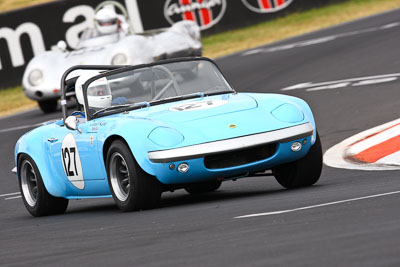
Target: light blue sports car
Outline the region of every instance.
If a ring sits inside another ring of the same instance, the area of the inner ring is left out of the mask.
[[[18,141],[15,148],[16,171],[25,206],[33,216],[63,213],[67,207],[69,199],[113,197],[118,207],[123,211],[130,211],[153,208],[160,202],[162,192],[184,189],[191,194],[210,192],[218,189],[223,181],[258,175],[273,175],[284,188],[294,188],[313,185],[320,177],[322,166],[322,156],[321,145],[312,113],[307,103],[298,98],[276,94],[238,93],[231,87],[212,60],[205,58],[184,58],[137,66],[78,66],[70,68],[64,75],[61,82],[63,119],[39,127],[23,135]],[[66,93],[73,90],[76,94],[78,111],[68,114],[66,107]],[[66,80],[67,75],[79,71],[80,77]]]

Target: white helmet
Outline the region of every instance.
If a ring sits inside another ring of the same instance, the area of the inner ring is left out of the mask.
[[[102,77],[90,83],[87,89],[88,108],[105,108],[111,106],[112,98],[110,87],[106,77]],[[99,72],[95,71],[86,71],[81,75],[80,75],[76,82],[75,87],[75,92],[77,100],[79,104],[84,105],[83,84],[89,79],[99,74]]]
[[[99,33],[104,35],[116,33],[118,30],[118,20],[116,12],[112,9],[108,8],[102,8],[96,13],[95,18],[95,25]]]

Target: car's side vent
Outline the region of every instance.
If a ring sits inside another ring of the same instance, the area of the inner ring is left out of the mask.
[[[210,155],[205,157],[204,161],[206,168],[211,169],[216,169],[225,168],[242,165],[258,161],[263,160],[270,157],[275,153],[276,149],[276,144],[267,144],[249,148],[248,148],[227,152],[216,154]]]

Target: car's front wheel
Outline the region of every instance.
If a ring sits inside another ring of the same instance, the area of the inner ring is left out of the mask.
[[[111,145],[108,151],[106,163],[109,186],[113,197],[119,209],[125,212],[146,209],[150,209],[156,207],[159,203],[161,195],[161,185],[156,178],[144,172],[137,163],[132,154],[128,146],[121,140],[116,140]]]
[[[22,194],[22,198],[25,205],[30,214],[36,217],[40,216],[58,214],[64,213],[68,205],[68,199],[56,197],[53,196],[48,193],[45,187],[40,173],[37,166],[31,157],[27,155],[22,155],[18,161],[18,174],[20,190]]]
[[[297,161],[281,165],[272,169],[274,175],[279,184],[288,189],[302,187],[310,186],[316,183],[319,179],[321,174],[323,161],[322,151],[320,138],[317,132],[316,139],[314,144],[310,149],[306,156]]]
[[[49,99],[51,100],[38,101],[39,106],[41,110],[45,113],[51,113],[56,111],[58,106],[58,100],[56,99]]]

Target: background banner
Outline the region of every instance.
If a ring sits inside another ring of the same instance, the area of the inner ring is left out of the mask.
[[[65,40],[71,50],[75,47],[84,29],[93,25],[94,9],[102,0],[60,0],[48,3],[0,14],[0,89],[20,85],[24,70],[30,59],[57,44],[58,40]],[[342,2],[347,0],[116,0],[126,7],[131,19],[131,23],[135,32],[139,32],[159,28],[168,27],[175,22],[185,19],[197,21],[202,30],[202,34],[207,35],[241,27],[280,17],[290,13],[297,12],[337,2]]]

